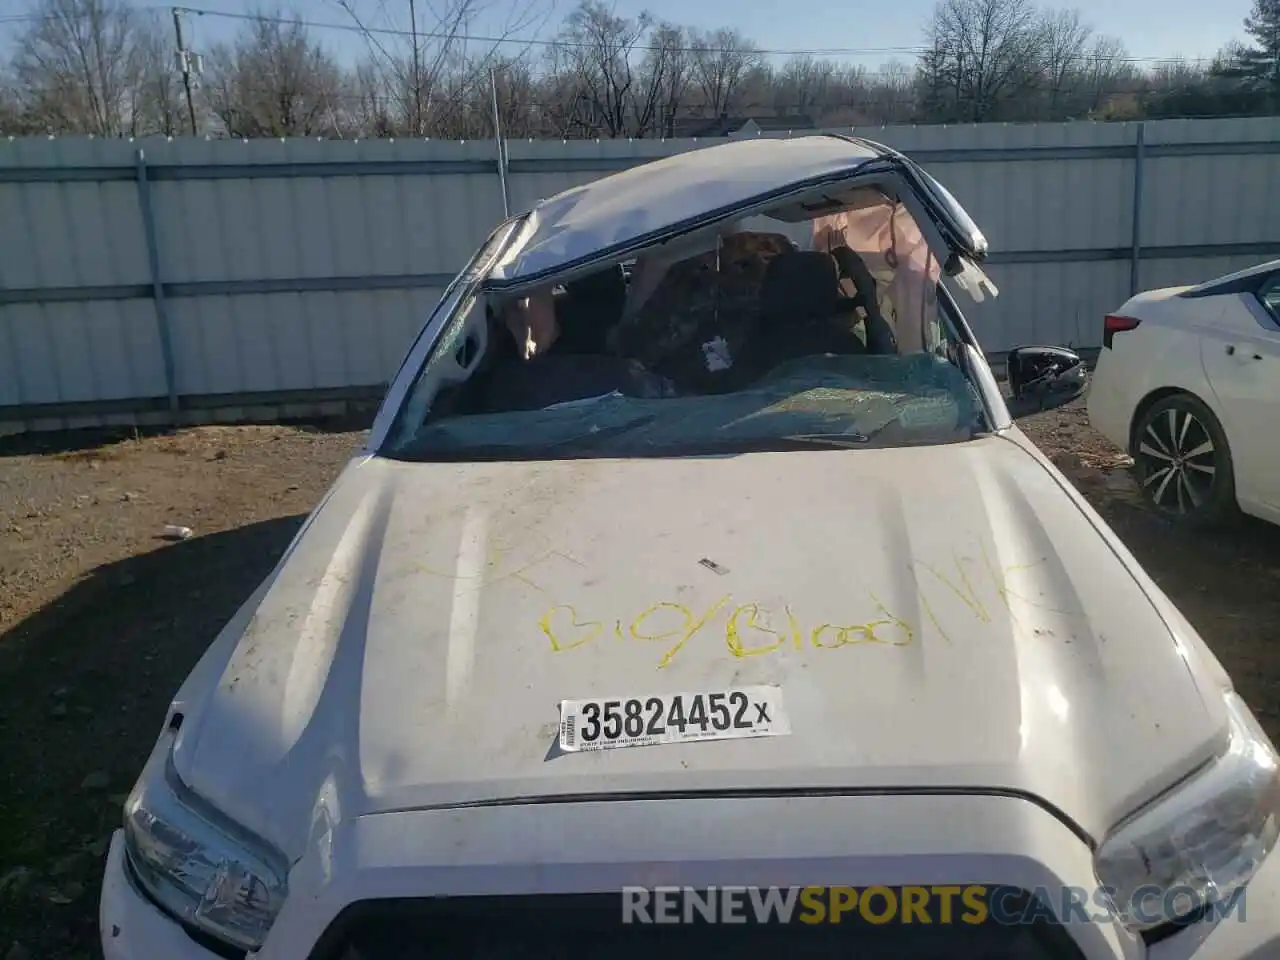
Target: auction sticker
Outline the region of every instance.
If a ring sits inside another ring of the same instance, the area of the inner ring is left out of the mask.
[[[562,701],[558,746],[566,753],[685,742],[788,735],[791,731],[779,685],[758,685],[711,692],[689,692],[568,700]]]

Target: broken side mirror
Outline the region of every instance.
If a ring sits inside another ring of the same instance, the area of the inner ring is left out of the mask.
[[[1010,396],[1006,401],[1011,416],[1016,419],[1031,414],[1049,410],[1067,404],[1082,395],[1087,385],[1086,369],[1081,357],[1069,348],[1052,346],[1025,346],[1012,349],[1007,353],[1006,368]]]

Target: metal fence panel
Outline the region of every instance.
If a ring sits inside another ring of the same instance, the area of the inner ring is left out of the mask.
[[[77,425],[121,418],[171,420],[296,412],[344,398],[377,397],[448,280],[504,214],[494,142],[144,139],[136,142],[72,137],[0,141],[0,431]],[[1197,282],[1280,254],[1280,118],[1233,120],[860,128],[853,131],[914,155],[950,189],[981,225],[993,248],[988,270],[1002,291],[998,300],[965,308],[990,353],[1033,341],[1097,347],[1103,315],[1124,301],[1135,283],[1142,288]],[[508,141],[507,187],[512,211],[636,163],[712,145],[721,140]]]

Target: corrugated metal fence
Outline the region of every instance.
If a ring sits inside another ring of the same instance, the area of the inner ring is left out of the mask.
[[[0,142],[0,430],[47,429],[112,422],[231,420],[310,414],[352,400],[376,399],[443,287],[504,213],[496,143],[413,141],[116,141],[32,138]],[[970,320],[990,353],[1029,341],[1098,346],[1101,317],[1136,288],[1193,282],[1280,255],[1280,124],[1280,119],[888,128],[856,131],[913,154],[943,181],[983,228],[993,248],[989,271],[1002,292],[995,302],[969,307]],[[512,209],[636,163],[715,142],[684,141],[508,142],[506,184]]]

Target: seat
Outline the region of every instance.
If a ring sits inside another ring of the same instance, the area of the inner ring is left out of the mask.
[[[599,354],[607,352],[606,339],[610,329],[620,319],[626,297],[626,279],[621,265],[614,265],[565,284],[565,293],[556,300],[556,314],[559,327],[558,351],[567,354]]]
[[[716,250],[681,260],[669,266],[660,282],[636,312],[614,328],[609,342],[615,354],[638,359],[649,369],[666,376],[683,389],[693,393],[729,391],[754,379],[753,368],[738,361],[750,352],[759,326],[760,290],[770,262],[795,250],[793,242],[781,234],[741,231],[722,237]],[[707,351],[715,344],[715,361]]]
[[[761,329],[760,346],[772,364],[799,357],[827,353],[844,354],[865,352],[865,345],[854,331],[856,299],[845,297],[840,289],[837,264],[833,257],[823,251],[797,251],[779,255],[771,261],[761,286]]]

